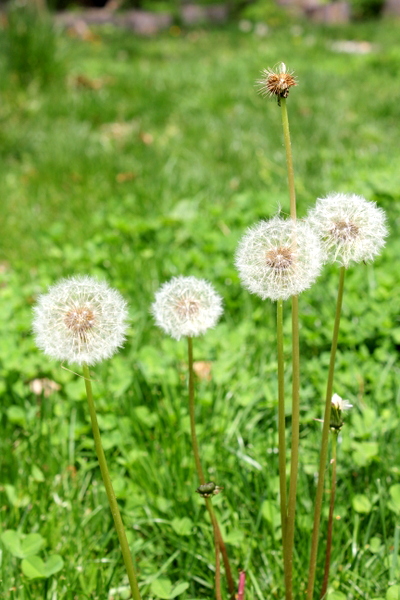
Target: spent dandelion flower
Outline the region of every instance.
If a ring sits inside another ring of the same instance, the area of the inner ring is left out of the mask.
[[[127,324],[127,304],[118,291],[109,287],[107,283],[88,276],[76,276],[61,280],[49,289],[48,293],[40,296],[34,309],[33,329],[37,346],[47,355],[55,359],[72,363],[92,365],[110,357],[123,345]]]
[[[183,336],[194,337],[204,334],[206,330],[215,326],[223,311],[222,304],[222,299],[209,282],[192,276],[179,276],[173,278],[162,286],[156,294],[151,310],[157,325],[177,341]]]
[[[282,62],[274,69],[267,68],[262,71],[262,78],[257,81],[259,92],[264,96],[276,96],[278,99],[283,98],[287,98],[289,94],[290,88],[297,85],[297,81],[292,71],[288,71],[285,63]]]
[[[343,425],[343,412],[350,409],[353,405],[346,400],[342,399],[339,395],[335,393],[332,397],[331,402],[331,410],[330,427],[334,430],[340,430]]]
[[[385,212],[374,203],[354,194],[333,193],[323,198],[319,198],[314,208],[310,210],[307,219],[319,234],[326,257],[326,262],[337,262],[346,268],[353,262],[371,261],[379,253],[385,244],[385,238],[388,234]]]
[[[262,221],[248,230],[239,243],[235,262],[243,286],[263,299],[269,298],[273,300],[285,300],[292,296],[297,295],[311,286],[320,272],[323,262],[320,242],[317,235],[307,223],[300,221],[286,220],[278,216],[266,221]]]

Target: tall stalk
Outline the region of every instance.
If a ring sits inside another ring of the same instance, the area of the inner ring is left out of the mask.
[[[288,175],[288,180],[290,203],[290,215],[292,219],[296,220],[296,198],[294,176],[294,171],[292,153],[290,133],[288,116],[286,98],[280,98],[281,114],[285,148],[286,154],[286,160]]]
[[[131,554],[124,527],[111,481],[104,452],[101,441],[94,402],[92,389],[89,369],[87,365],[83,363],[83,373],[84,377],[94,440],[96,452],[109,504],[114,521],[129,581],[133,599],[136,600],[141,600],[141,596],[139,590],[135,571]]]
[[[307,591],[307,600],[312,600],[314,589],[317,557],[319,532],[324,486],[324,478],[328,452],[330,423],[332,397],[336,354],[338,341],[343,295],[345,275],[346,271],[345,267],[341,267],[340,273],[334,327],[331,349],[326,394],[324,418],[320,454],[320,459],[318,480],[314,511],[314,519],[311,546],[308,580]]]
[[[330,565],[332,545],[333,529],[333,520],[335,500],[336,491],[337,471],[337,439],[339,431],[332,431],[332,456],[331,460],[332,468],[330,498],[330,504],[328,522],[327,537],[326,548],[325,563],[323,581],[320,597],[321,600],[326,596],[328,586],[329,578]]]
[[[299,452],[300,407],[300,403],[299,342],[298,311],[298,296],[293,296],[292,299],[292,417],[291,440],[291,464],[287,516],[286,539],[286,552],[288,568],[288,583],[289,589],[286,590],[286,599],[291,600],[293,596],[293,583],[292,579],[293,575],[293,554],[296,504]]]
[[[189,409],[192,447],[193,451],[197,474],[201,485],[206,483],[203,470],[201,463],[195,424],[194,378],[193,359],[193,345],[192,338],[188,335],[188,356],[189,384],[188,388],[189,392]],[[232,599],[235,597],[235,588],[226,547],[217,521],[211,500],[209,498],[205,498],[206,507],[209,513],[213,528],[214,535],[216,543],[222,555],[226,574],[229,593]],[[216,592],[218,595],[219,584],[219,555],[216,561]]]
[[[277,342],[278,364],[278,430],[279,462],[280,498],[281,523],[282,529],[282,538],[283,552],[285,557],[286,528],[287,512],[287,497],[286,466],[285,415],[284,375],[284,362],[283,339],[283,300],[277,300]]]
[[[300,403],[300,380],[299,339],[299,319],[298,296],[292,296],[292,420],[291,443],[291,462],[289,492],[287,511],[285,551],[285,586],[286,600],[293,600],[293,555],[295,520],[299,450]],[[286,153],[286,157],[290,203],[290,216],[295,222],[296,218],[296,201],[292,152],[286,98],[280,98],[283,133]]]

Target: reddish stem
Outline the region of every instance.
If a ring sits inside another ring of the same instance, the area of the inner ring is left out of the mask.
[[[245,596],[245,587],[246,575],[245,571],[241,571],[239,577],[239,584],[238,589],[237,600],[244,600]]]

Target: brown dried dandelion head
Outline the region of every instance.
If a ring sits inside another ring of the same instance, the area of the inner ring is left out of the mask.
[[[291,87],[297,85],[297,81],[292,72],[288,72],[285,63],[281,62],[275,70],[269,68],[262,71],[262,79],[258,80],[259,88],[260,93],[264,96],[276,96],[279,102],[281,98],[287,98]]]

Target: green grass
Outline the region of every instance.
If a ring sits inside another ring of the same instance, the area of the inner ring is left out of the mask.
[[[247,600],[283,598],[278,496],[276,352],[274,334],[274,307],[242,291],[233,264],[234,249],[247,226],[282,209],[289,212],[280,116],[276,103],[258,97],[254,84],[262,69],[283,60],[296,72],[300,85],[290,93],[289,106],[300,218],[317,197],[332,191],[355,192],[375,201],[387,210],[391,231],[384,253],[373,265],[361,265],[347,275],[335,391],[353,403],[339,446],[338,487],[331,583],[331,600],[397,598],[398,567],[399,518],[400,410],[398,351],[400,343],[398,266],[400,203],[398,68],[400,63],[397,26],[383,22],[329,29],[290,24],[272,29],[266,38],[239,32],[236,26],[142,39],[105,27],[87,42],[59,34],[56,39],[58,60],[41,71],[40,46],[35,46],[39,59],[26,71],[3,56],[0,60],[0,192],[1,198],[0,381],[2,429],[0,506],[3,528],[41,534],[47,544],[39,556],[62,555],[64,568],[45,581],[30,580],[21,572],[21,561],[4,546],[1,558],[2,590],[11,600],[107,598],[127,584],[94,452],[82,380],[39,354],[30,334],[31,308],[37,295],[62,276],[85,273],[105,278],[129,300],[131,321],[127,346],[117,357],[95,369],[95,392],[106,449],[137,567],[143,598],[159,598],[154,581],[188,582],[181,599],[213,598],[213,552],[211,531],[201,499],[194,493],[197,483],[190,447],[184,344],[167,339],[154,326],[148,310],[158,285],[176,274],[191,274],[209,279],[224,297],[225,315],[218,327],[194,345],[196,360],[212,361],[212,381],[198,381],[197,398],[200,442],[209,477],[226,489],[214,501],[235,569],[247,569]],[[328,268],[313,289],[301,295],[301,456],[295,562],[296,598],[304,597],[321,426],[315,419],[321,418],[338,273]],[[371,55],[348,55],[332,52],[330,43],[339,39],[368,40],[375,45]],[[59,390],[48,396],[31,392],[29,382],[42,376],[58,383]],[[286,351],[290,352],[290,316],[286,314]],[[10,44],[10,37],[2,30],[0,45]]]

